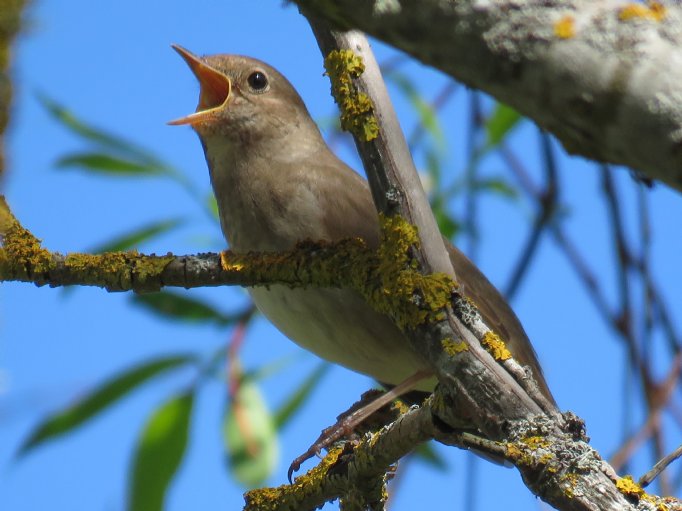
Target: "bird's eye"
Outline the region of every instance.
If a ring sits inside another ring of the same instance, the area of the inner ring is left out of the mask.
[[[248,76],[247,81],[251,89],[255,92],[263,92],[267,89],[268,85],[268,80],[266,76],[263,72],[259,71],[255,71]]]

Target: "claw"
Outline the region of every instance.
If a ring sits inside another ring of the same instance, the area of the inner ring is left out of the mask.
[[[430,376],[431,372],[419,371],[386,393],[377,390],[365,392],[359,401],[352,405],[350,409],[338,416],[335,424],[323,430],[317,440],[302,454],[293,460],[287,472],[287,478],[291,485],[293,473],[298,471],[304,462],[316,455],[320,456],[322,449],[327,449],[333,444],[351,435],[358,426],[374,413],[397,398],[414,388],[417,383]]]
[[[333,444],[351,435],[356,425],[353,420],[353,413],[348,415],[342,414],[334,425],[324,429],[316,440],[305,452],[294,459],[291,464],[288,470],[287,475],[289,483],[292,484],[292,477],[293,473],[298,471],[303,463],[314,456],[322,458],[322,449],[327,449]]]

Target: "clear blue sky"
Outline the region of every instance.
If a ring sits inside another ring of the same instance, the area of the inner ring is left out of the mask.
[[[84,145],[53,121],[35,98],[39,92],[56,99],[87,120],[149,148],[184,171],[199,190],[210,190],[201,146],[190,129],[165,126],[165,122],[194,110],[198,86],[169,44],[178,43],[198,53],[240,53],[260,58],[281,70],[298,89],[316,120],[326,120],[335,112],[317,46],[305,21],[293,7],[283,8],[280,1],[118,2],[104,5],[98,2],[39,0],[32,5],[14,55],[15,101],[7,148],[9,169],[4,190],[17,217],[54,251],[85,250],[149,222],[171,218],[187,218],[181,230],[140,247],[145,252],[180,254],[222,249],[220,231],[177,184],[161,180],[94,177],[75,170],[54,170],[55,159]],[[206,355],[226,342],[232,332],[209,326],[188,326],[159,319],[131,304],[128,296],[89,288],[67,292],[23,284],[3,284],[0,348],[0,508],[13,511],[52,509],[74,511],[123,510],[127,470],[136,437],[151,409],[191,382],[190,371],[150,384],[72,436],[48,445],[16,463],[13,454],[34,425],[46,414],[68,404],[112,374],[155,355],[190,352]],[[586,294],[551,241],[545,240],[534,268],[513,304],[535,345],[559,404],[585,418],[593,445],[606,456],[614,452],[622,436],[624,351],[599,319]],[[194,410],[190,448],[168,498],[168,510],[239,509],[242,490],[224,471],[219,429],[225,391],[217,382],[204,387]],[[612,257],[595,168],[582,160],[561,156],[563,191],[570,206],[568,228],[610,288],[614,285]],[[283,432],[280,463],[268,484],[283,484],[288,463],[373,382],[340,368],[331,370],[302,413]],[[523,240],[532,210],[528,204],[493,198],[483,200],[479,264],[495,283],[504,284]],[[413,460],[405,470],[392,510],[408,510],[420,506],[463,510],[469,455],[450,449],[439,449],[451,469],[442,473]],[[658,185],[651,193],[655,275],[662,281],[673,311],[682,310],[682,279],[678,256],[682,250],[680,197]],[[250,326],[242,356],[248,369],[293,353],[296,364],[262,383],[269,405],[276,407],[316,363],[314,356],[303,353],[260,318]],[[478,462],[478,509],[534,509],[537,505],[515,471]],[[466,142],[467,92],[462,88],[443,114],[447,138],[446,161],[451,179],[462,170]],[[512,145],[538,176],[537,132],[529,123],[514,135]],[[246,294],[237,288],[191,291],[227,312],[246,302]],[[439,89],[441,75],[412,63],[404,68],[427,98]],[[416,120],[404,97],[395,95],[400,116],[408,130]],[[483,172],[498,176],[504,165],[491,157],[483,162]],[[623,205],[635,226],[634,194],[629,190]],[[638,476],[651,465],[646,455],[630,470]],[[617,181],[626,190],[633,188],[626,172],[620,172]],[[388,48],[376,45],[379,60],[395,55]],[[358,162],[348,150],[342,154],[358,169]],[[677,445],[681,438],[670,436],[668,448]],[[670,363],[661,357],[661,375]],[[635,424],[641,423],[641,410],[637,406]]]

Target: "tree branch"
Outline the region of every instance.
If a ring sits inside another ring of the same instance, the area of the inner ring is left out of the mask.
[[[513,361],[503,367],[481,347],[490,336],[496,337],[484,323],[474,305],[469,303],[452,287],[451,303],[439,305],[439,313],[427,322],[403,327],[415,350],[430,361],[441,383],[435,393],[436,413],[442,419],[455,425],[468,417],[490,440],[508,440],[514,445],[524,445],[529,448],[509,453],[532,492],[560,509],[633,509],[628,500],[634,491],[617,478],[614,471],[586,444],[580,421],[562,417],[522,375],[524,370]],[[452,270],[439,256],[444,249],[441,236],[432,234],[435,223],[384,87],[376,62],[365,38],[358,32],[336,33],[308,12],[304,12],[310,21],[325,59],[325,66],[332,81],[332,92],[341,110],[342,124],[350,127],[367,172],[377,208],[381,213],[398,215],[427,235],[412,246],[411,252],[420,272],[427,273],[436,269],[452,275]],[[452,349],[453,339],[465,345],[464,349]],[[363,117],[359,120],[347,119],[359,111]],[[643,503],[643,493],[636,496]]]
[[[0,196],[0,233],[2,240],[0,251],[0,281],[19,281],[54,287],[73,285],[101,287],[109,291],[153,292],[169,286],[189,288],[228,285],[251,286],[281,284],[297,287],[339,287],[364,288],[363,294],[376,294],[362,283],[366,276],[379,271],[380,255],[375,251],[368,249],[361,239],[347,240],[335,243],[303,241],[294,250],[278,253],[257,253],[239,254],[227,251],[220,254],[212,253],[177,256],[170,254],[162,256],[141,254],[135,251],[97,254],[72,253],[65,255],[52,252],[42,247],[39,239],[21,225],[11,212],[4,199]]]
[[[599,161],[629,166],[682,191],[682,80],[682,66],[669,65],[682,60],[682,7],[679,3],[651,1],[646,5],[613,0],[597,2],[582,0],[551,2],[540,0],[481,2],[454,0],[349,0],[329,1],[295,0],[296,4],[344,29],[357,28],[411,54],[418,59],[442,70],[467,85],[484,91],[529,117],[558,138],[569,152]]]

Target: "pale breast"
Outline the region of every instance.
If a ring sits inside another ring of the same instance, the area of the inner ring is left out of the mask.
[[[372,377],[384,383],[397,384],[416,372],[427,367],[420,357],[412,352],[406,339],[396,326],[385,316],[375,312],[354,291],[335,289],[293,289],[283,286],[249,288],[250,294],[261,312],[281,331],[300,346],[327,360]],[[436,380],[422,382],[420,390],[432,391]]]

